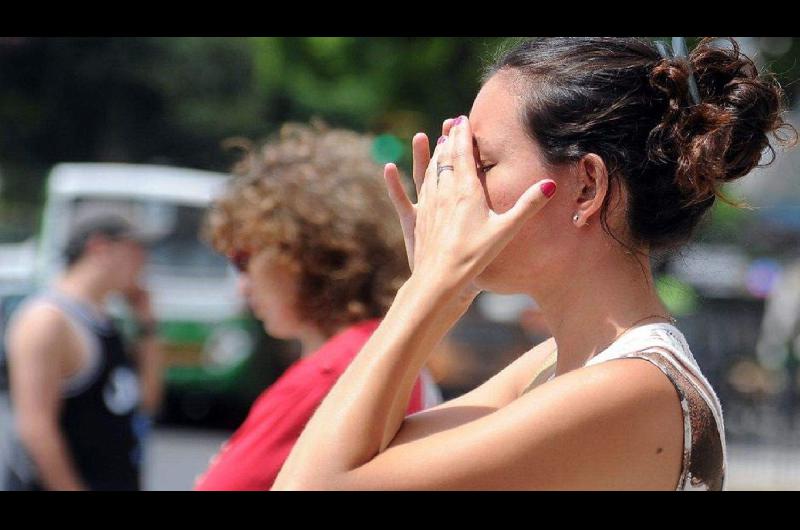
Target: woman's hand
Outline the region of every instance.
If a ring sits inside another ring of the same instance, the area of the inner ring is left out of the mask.
[[[417,213],[417,206],[410,201],[401,182],[399,172],[395,164],[390,163],[385,166],[384,175],[389,193],[398,214],[402,229],[410,268],[413,273],[414,267],[414,235]],[[425,133],[417,133],[412,139],[413,173],[412,173],[418,200],[420,195],[423,181],[431,159],[429,140]],[[454,119],[448,119],[443,122],[442,129],[442,138],[448,134]]]
[[[385,174],[390,194],[400,217],[404,232],[413,276],[433,280],[436,286],[453,295],[466,295],[471,299],[478,293],[474,280],[513,238],[525,222],[542,208],[555,191],[556,185],[552,180],[547,179],[536,182],[520,196],[514,206],[500,215],[490,209],[480,180],[473,145],[473,136],[468,119],[463,116],[444,125],[443,130],[448,133],[441,137],[432,156],[426,158],[427,138],[420,134],[414,137],[414,175],[419,191],[419,199],[416,205],[412,204],[399,184],[399,178],[393,165],[387,165]],[[421,136],[424,140],[425,153],[418,144]],[[421,166],[427,162],[427,167],[420,180]]]

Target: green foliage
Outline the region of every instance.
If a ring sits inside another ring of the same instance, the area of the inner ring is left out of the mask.
[[[655,279],[656,291],[670,314],[677,316],[684,316],[693,314],[697,311],[699,302],[699,296],[695,289],[689,284],[684,282],[673,276],[669,275],[662,275]]]
[[[285,121],[306,121],[316,116],[332,124],[375,133],[392,133],[406,141],[420,129],[436,136],[442,119],[467,111],[477,89],[480,60],[487,46],[499,39],[310,37],[270,38],[221,37],[217,38],[25,38],[0,40],[0,120],[5,128],[0,145],[1,167],[35,167],[44,174],[47,167],[62,160],[158,162],[213,169],[226,169],[230,162],[219,145],[228,136],[246,136],[257,140],[267,136]],[[41,174],[26,186],[4,186],[10,199],[28,201],[43,178]],[[4,171],[4,179],[20,179],[15,172]]]

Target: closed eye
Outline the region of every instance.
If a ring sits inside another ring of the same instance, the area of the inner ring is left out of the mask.
[[[496,165],[497,164],[487,164],[479,167],[480,171],[484,173],[486,173]]]

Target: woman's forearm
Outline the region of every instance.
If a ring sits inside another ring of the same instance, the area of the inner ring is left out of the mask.
[[[328,488],[337,486],[342,475],[367,462],[387,446],[401,426],[415,380],[432,350],[469,306],[471,298],[453,294],[458,291],[437,281],[427,281],[413,276],[399,291],[392,306],[380,325],[325,398],[307,425],[278,476],[272,489]]]

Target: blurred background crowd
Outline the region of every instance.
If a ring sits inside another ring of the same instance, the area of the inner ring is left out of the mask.
[[[236,270],[201,237],[202,219],[236,159],[238,148],[267,138],[285,123],[316,120],[372,135],[372,156],[377,163],[394,162],[410,174],[410,138],[420,130],[436,136],[443,118],[467,113],[478,87],[480,69],[504,39],[307,37],[275,38],[4,38],[0,39],[0,315],[5,322],[22,298],[53,277],[68,227],[86,211],[121,213],[157,237],[149,248],[146,279],[165,354],[165,398],[146,457],[145,485],[152,489],[187,489],[220,443],[243,419],[253,399],[296,359],[299,345],[267,336],[236,290]],[[800,152],[777,153],[775,162],[726,189],[729,199],[749,205],[740,209],[719,200],[691,246],[657,259],[658,289],[723,403],[729,448],[729,488],[800,489]],[[483,294],[430,360],[429,368],[447,400],[475,387],[548,334],[534,302],[526,297]],[[800,37],[737,38],[746,53],[781,81],[790,103],[789,121],[799,127]],[[124,327],[127,317],[121,305],[117,314]]]

